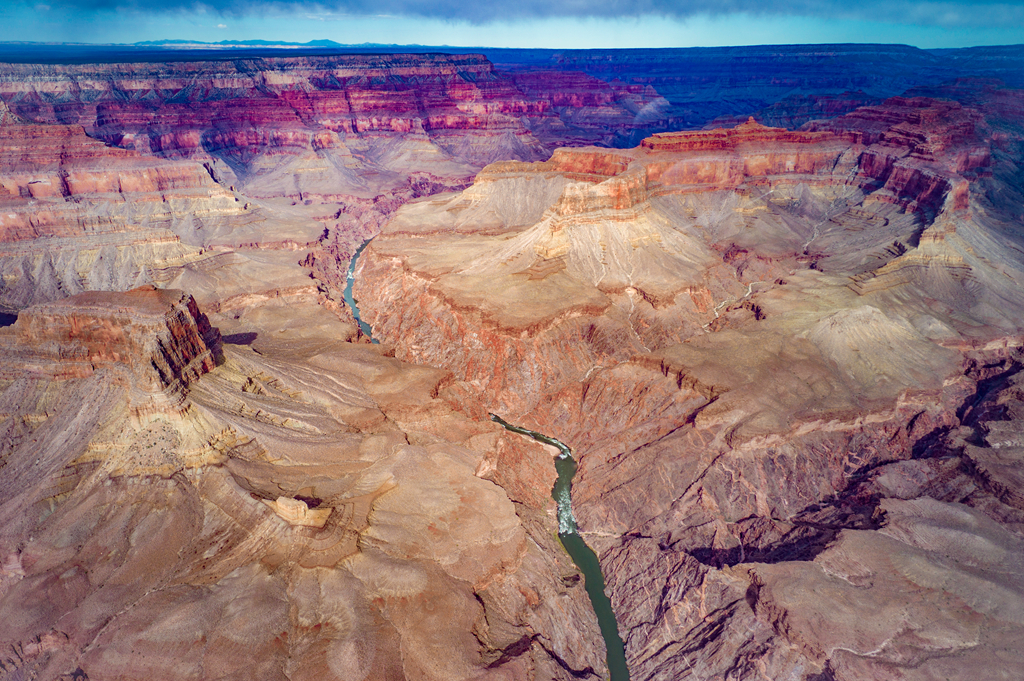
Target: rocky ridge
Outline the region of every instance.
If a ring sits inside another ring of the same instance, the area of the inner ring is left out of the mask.
[[[219,333],[211,327],[206,316],[200,313],[193,298],[179,291],[163,290],[148,286],[122,293],[93,291],[50,303],[34,306],[21,312],[14,324],[0,332],[0,341],[13,371],[29,369],[57,379],[85,378],[104,367],[124,365],[131,371],[133,384],[146,392],[170,389],[179,391],[215,367],[215,354],[220,352]]]
[[[559,75],[498,70],[479,57],[405,56],[22,68],[3,82],[7,203],[23,219],[4,248],[22,259],[4,275],[38,297],[12,297],[19,321],[0,337],[0,476],[0,614],[6,623],[0,673],[15,678],[103,678],[147,673],[165,678],[600,678],[604,653],[579,578],[554,539],[551,452],[493,426],[488,409],[569,442],[582,460],[574,491],[582,528],[601,556],[635,678],[928,678],[966,667],[1011,675],[1022,667],[1016,649],[1020,526],[1017,449],[1020,293],[1020,92],[995,83],[957,83],[916,92],[962,102],[902,97],[794,132],[745,123],[736,129],[655,136],[635,149],[559,149],[548,162],[490,164],[461,194],[407,201],[467,185],[480,165],[495,158],[539,159],[561,140],[621,144],[669,121],[707,121],[679,104],[699,75],[634,78],[651,64],[632,55],[589,65],[568,54]],[[368,346],[329,295],[342,282],[350,248],[391,221],[361,259],[356,295],[384,345]],[[736,114],[793,88],[851,89],[848,74],[831,83],[780,80],[773,65],[771,89],[707,109]],[[780,103],[778,120],[847,112],[861,101]],[[101,246],[128,232],[154,249],[129,258]],[[131,288],[146,281],[192,294],[153,290],[63,298],[84,288]],[[626,82],[593,78],[612,67]],[[869,99],[907,79],[897,73]]]
[[[353,678],[599,678],[605,668],[595,621],[575,567],[555,548],[554,502],[531,492],[509,494],[491,481],[508,475],[505,460],[533,462],[518,484],[532,477],[549,489],[555,474],[549,454],[492,424],[469,421],[432,396],[446,373],[385,357],[375,346],[340,342],[353,331],[336,320],[318,331],[283,327],[266,315],[241,322],[214,314],[227,333],[222,340],[188,294],[146,287],[125,293],[87,293],[21,311],[15,324],[0,331],[0,511],[7,520],[0,534],[0,612],[4,619],[0,672],[4,677],[105,678],[151,671],[165,678]]]
[[[451,369],[455,377],[440,396],[470,415],[488,409],[571,444],[581,462],[573,497],[582,530],[601,557],[634,678],[929,678],[967,667],[997,676],[1022,667],[1003,635],[1020,627],[1011,611],[994,604],[1019,600],[1022,585],[1003,571],[1018,551],[1021,506],[970,464],[966,453],[985,450],[988,418],[1000,419],[1019,369],[1022,263],[1016,231],[993,184],[1007,171],[987,141],[1000,124],[979,111],[946,101],[899,98],[793,132],[748,123],[731,130],[656,135],[633,150],[575,149],[559,151],[545,164],[492,164],[464,194],[406,205],[364,252],[356,288],[363,317],[401,358]],[[1021,462],[998,455],[1001,475],[1016,476]],[[902,612],[879,618],[869,615],[884,602]],[[983,581],[1006,596],[981,597]]]
[[[196,248],[228,250],[253,263],[245,248],[298,251],[306,271],[295,268],[275,290],[300,291],[295,280],[313,271],[324,291],[340,302],[344,268],[357,245],[377,232],[390,214],[409,199],[466,186],[480,166],[498,158],[539,159],[559,144],[612,138],[658,97],[649,87],[614,88],[594,78],[568,76],[576,95],[561,94],[560,82],[526,78],[521,84],[479,55],[350,55],[160,63],[8,65],[0,79],[5,124],[3,136],[6,202],[13,210],[5,219],[9,254],[3,266],[6,276],[0,304],[11,310],[89,289],[124,289],[151,281],[175,287],[179,270],[224,270],[222,257],[216,264]],[[226,297],[235,298],[248,275],[238,273]],[[63,241],[81,231],[89,233],[80,245]],[[208,306],[221,301],[190,288]]]
[[[335,198],[340,194],[369,197],[408,182],[407,175],[420,173],[420,181],[453,176],[465,178],[486,162],[503,158],[535,159],[548,150],[531,132],[529,127],[556,128],[559,117],[548,98],[520,90],[513,79],[499,72],[482,55],[424,55],[349,55],[164,64],[10,65],[0,83],[0,97],[20,116],[41,123],[76,123],[109,144],[172,158],[191,158],[213,163],[214,173],[256,197],[274,196]],[[597,118],[615,117],[615,126],[632,121],[632,112],[606,97]],[[581,90],[602,89],[603,84],[594,80]]]

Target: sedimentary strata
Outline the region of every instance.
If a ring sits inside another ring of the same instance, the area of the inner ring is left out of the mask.
[[[896,98],[795,132],[746,123],[733,129],[656,135],[632,150],[567,149],[543,163],[494,163],[462,195],[408,204],[365,250],[355,292],[376,336],[394,345],[397,357],[448,368],[455,377],[440,396],[467,414],[495,410],[572,445],[582,461],[573,499],[584,535],[600,554],[634,678],[933,678],[965,667],[993,676],[1015,673],[1024,663],[1006,642],[1021,633],[1015,606],[1024,590],[1011,565],[1020,557],[1020,503],[969,458],[982,451],[985,469],[1011,480],[1021,461],[990,441],[991,424],[1015,414],[1024,275],[1010,189],[998,189],[1007,167],[988,141],[996,129],[1015,140],[1013,129],[977,110],[946,101]]]
[[[344,282],[337,279],[357,245],[374,234],[395,210],[409,199],[465,187],[484,164],[499,159],[538,160],[561,144],[613,140],[659,97],[650,87],[615,87],[586,76],[516,80],[479,55],[357,55],[161,63],[6,65],[0,77],[0,168],[4,169],[5,218],[0,229],[0,241],[19,244],[5,247],[0,305],[11,310],[89,289],[123,290],[147,282],[178,285],[162,271],[190,265],[209,247],[305,250],[298,258],[339,301]],[[563,88],[571,82],[575,97]]]
[[[0,81],[0,96],[18,116],[40,123],[76,123],[108,144],[171,158],[191,158],[209,163],[212,173],[254,196],[332,199],[347,195],[372,197],[391,187],[453,176],[464,178],[489,161],[507,158],[530,160],[546,155],[559,136],[559,116],[547,94],[559,90],[559,82],[543,83],[538,94],[497,70],[482,55],[353,55],[173,63],[54,65],[9,65]],[[632,123],[633,113],[654,95],[635,92],[632,112],[618,98],[604,97],[592,115],[576,114],[607,128]],[[548,130],[546,145],[530,132],[533,126]],[[603,83],[590,78],[589,90],[608,90]]]
[[[124,289],[152,280],[149,269],[187,264],[199,255],[195,239],[189,238],[195,227],[205,224],[213,231],[243,217],[243,207],[232,194],[216,183],[200,164],[161,160],[110,146],[89,137],[79,125],[34,125],[9,114],[0,125],[0,237],[1,307],[15,310],[36,302],[52,300],[88,289]]]
[[[471,421],[433,396],[446,372],[403,364],[370,345],[339,342],[353,331],[338,321],[325,335],[220,318],[224,341],[187,293],[146,288],[122,293],[88,293],[22,311],[16,323],[0,331],[0,514],[7,519],[0,534],[0,613],[3,617],[1,671],[9,677],[104,678],[154,673],[163,678],[558,678],[599,678],[605,666],[596,625],[576,569],[556,548],[553,501],[531,491],[505,493],[497,484],[526,459],[539,487],[550,488],[556,472],[544,450],[488,422]]]
[[[699,102],[731,76],[650,69],[664,54],[566,55],[557,67],[497,69],[481,56],[389,55],[181,63],[5,67],[0,83],[2,307],[19,315],[0,335],[0,676],[15,678],[315,678],[544,679],[602,678],[604,649],[582,583],[555,538],[552,452],[489,421],[488,410],[571,444],[581,464],[573,495],[581,529],[600,557],[634,678],[847,679],[1019,675],[1021,518],[1019,447],[1021,284],[1021,92],[990,81],[942,84],[938,57],[915,55],[930,70],[915,81],[895,70],[868,93],[845,71],[778,79],[777,64],[836,58],[782,47],[724,103]],[[338,296],[354,246],[383,229],[355,265],[355,296],[381,345],[366,344]],[[637,136],[758,108],[763,121],[832,116],[794,131],[735,118],[731,128]],[[914,56],[916,50],[845,48],[840,61]],[[911,97],[882,100],[902,85],[924,85]],[[628,149],[553,147],[631,142]]]

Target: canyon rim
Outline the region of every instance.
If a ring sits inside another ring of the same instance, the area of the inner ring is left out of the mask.
[[[0,631],[0,679],[549,680],[625,678],[834,681],[1024,678],[1024,171],[1024,47],[928,50],[882,44],[655,50],[250,50],[244,53],[82,51],[81,58],[0,63]]]

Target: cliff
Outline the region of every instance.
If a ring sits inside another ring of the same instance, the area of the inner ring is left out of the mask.
[[[230,332],[222,338],[187,293],[144,288],[122,293],[91,292],[22,310],[14,324],[0,330],[0,509],[7,520],[0,531],[1,669],[42,678],[132,676],[148,669],[168,680],[224,672],[348,679],[355,669],[366,678],[474,679],[493,674],[516,679],[597,677],[605,670],[597,626],[578,573],[557,546],[553,502],[524,483],[549,490],[556,472],[542,446],[521,442],[494,424],[466,419],[434,396],[446,372],[401,363],[369,345],[338,342],[345,325],[314,318],[296,326],[294,304],[284,316],[265,306],[243,320],[212,313]],[[511,483],[507,494],[494,480]]]
[[[354,290],[364,318],[400,358],[446,368],[454,378],[439,394],[454,408],[476,417],[490,411],[569,443],[581,463],[573,494],[581,529],[599,553],[634,678],[684,678],[689,674],[848,679],[929,678],[959,664],[997,674],[1020,668],[1022,660],[993,658],[1012,615],[981,603],[947,608],[934,599],[964,597],[974,576],[966,553],[948,563],[944,532],[964,531],[965,541],[993,541],[993,557],[976,574],[992,580],[1019,547],[1020,503],[973,473],[963,442],[982,442],[1019,372],[1023,267],[1013,222],[1012,162],[988,143],[995,128],[1012,140],[1020,136],[975,109],[944,101],[898,98],[793,132],[747,122],[733,129],[658,134],[631,150],[565,149],[543,163],[501,163],[487,167],[465,193],[405,205],[362,254]],[[950,638],[912,638],[942,620]],[[873,621],[867,614],[887,602],[903,611]],[[920,600],[905,597],[907,586],[928,579]],[[1013,454],[999,464],[1013,478],[1021,465]],[[1016,602],[1023,588],[1014,580],[1006,596]]]
[[[0,127],[0,242],[0,308],[15,309],[92,289],[125,289],[152,280],[152,269],[184,265],[196,259],[200,253],[192,230],[205,224],[210,231],[225,230],[246,219],[244,207],[232,193],[215,182],[204,167],[194,162],[169,161],[110,146],[87,136],[79,125],[35,125],[12,119]]]
[[[217,171],[255,195],[331,195],[328,186],[341,180],[362,189],[377,192],[402,178],[387,177],[387,170],[465,176],[472,166],[503,157],[533,158],[544,152],[521,121],[553,115],[547,102],[526,96],[479,55],[347,55],[321,58],[307,57],[163,64],[131,64],[12,66],[0,81],[0,96],[18,115],[39,123],[77,123],[97,138],[114,145],[166,157],[221,161]],[[298,163],[307,169],[302,175],[283,167]]]
[[[561,52],[499,65],[475,55],[334,56],[201,62],[10,66],[0,77],[2,306],[21,312],[0,332],[0,597],[0,673],[19,678],[557,679],[603,678],[607,672],[597,624],[577,571],[556,538],[552,451],[490,422],[488,411],[568,442],[581,465],[572,490],[580,527],[602,566],[634,678],[865,679],[1020,676],[1021,532],[1020,383],[1024,264],[1021,236],[1021,93],[994,82],[947,82],[946,57],[898,46],[768,46],[734,50]],[[369,344],[339,301],[353,247],[379,232],[357,261],[353,293],[379,344]],[[832,117],[792,131],[747,120],[757,108],[790,125],[822,113]],[[722,114],[739,124],[728,129],[673,131]]]
[[[215,366],[215,355],[220,349],[219,334],[200,311],[192,297],[180,291],[162,290],[149,286],[122,292],[91,291],[50,303],[32,306],[20,312],[14,324],[0,332],[0,341],[9,364],[33,371],[53,379],[84,378],[105,367],[123,367],[128,369],[135,387],[146,392],[179,391]]]
[[[80,126],[10,124],[0,126],[0,166],[5,169],[0,186],[0,199],[7,213],[0,222],[0,240],[7,243],[43,237],[79,237],[87,232],[100,233],[127,230],[130,223],[143,220],[170,222],[181,217],[186,209],[200,219],[238,215],[240,211],[231,193],[218,186],[202,166],[194,163],[169,162],[113,147],[88,137]],[[123,204],[130,210],[110,211],[106,227],[87,225],[91,217],[89,209],[108,203]]]
[[[408,199],[464,188],[483,165],[499,159],[539,159],[564,142],[608,140],[631,125],[635,113],[658,98],[646,88],[613,88],[594,78],[575,79],[576,101],[559,96],[561,81],[518,81],[479,55],[416,55],[348,55],[160,63],[10,65],[0,76],[0,100],[14,125],[4,127],[0,167],[5,169],[0,198],[11,209],[0,224],[0,242],[49,239],[45,250],[18,244],[0,264],[6,278],[0,305],[10,310],[92,288],[122,289],[151,281],[174,286],[172,268],[210,269],[198,248],[244,248],[304,250],[294,261],[306,263],[337,301],[344,284],[343,270],[358,244],[377,233],[388,216]],[[84,234],[80,244],[60,241]],[[239,274],[233,287],[249,287]],[[291,275],[285,288],[297,290]]]

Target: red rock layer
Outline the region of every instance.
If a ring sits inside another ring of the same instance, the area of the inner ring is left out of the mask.
[[[245,166],[261,151],[296,149],[315,150],[337,145],[330,132],[348,136],[388,137],[420,131],[443,140],[449,133],[475,131],[492,136],[508,133],[531,144],[521,118],[552,116],[549,102],[523,95],[510,79],[495,72],[490,62],[478,55],[354,55],[164,64],[12,66],[0,81],[0,95],[17,114],[37,122],[73,122],[83,125],[92,135],[116,145],[177,157],[208,153]]]
[[[204,201],[202,213],[227,215],[240,212],[232,196],[213,181],[208,172],[199,163],[173,162],[141,155],[134,151],[117,148],[87,136],[82,127],[75,125],[0,124],[0,168],[5,169],[0,179],[0,242],[11,242],[46,237],[70,237],[122,231],[132,227],[122,215],[120,221],[106,210],[106,216],[91,213],[90,209],[100,203],[131,204],[134,211],[152,217],[169,219],[175,212],[171,205],[175,201]]]
[[[954,208],[966,208],[965,180],[982,172],[991,162],[989,144],[977,134],[982,114],[954,103],[935,100],[892,98],[883,105],[863,108],[845,117],[811,124],[805,130],[793,131],[760,125],[751,119],[735,128],[655,134],[632,150],[558,149],[547,162],[530,165],[498,164],[483,172],[558,172],[573,180],[596,182],[612,177],[623,176],[609,190],[617,196],[608,207],[619,209],[647,199],[648,193],[731,189],[763,179],[793,177],[795,181],[847,181],[846,173],[852,173],[866,191],[878,192],[876,198],[891,201],[908,210],[924,212],[930,220],[951,194]]]
[[[1022,629],[1007,613],[1024,601],[1024,581],[1006,587],[1007,610],[979,602],[972,594],[1022,555],[1023,502],[1007,491],[1022,469],[1019,455],[996,453],[1020,428],[1022,262],[1016,222],[1000,220],[1020,208],[1006,149],[1019,145],[1019,131],[1007,130],[990,157],[987,122],[978,112],[942,100],[896,99],[796,133],[747,123],[734,130],[659,135],[634,150],[561,149],[547,163],[491,165],[463,197],[408,206],[364,252],[355,290],[363,316],[397,356],[447,368],[455,377],[440,393],[453,407],[478,416],[490,409],[569,443],[581,461],[573,493],[580,525],[600,556],[634,678],[913,679],[942,678],[967,668],[995,677],[1019,674],[1024,658],[997,653]],[[544,203],[524,222],[499,219],[503,183]],[[985,558],[953,544],[980,542],[997,546]],[[944,638],[918,635],[942,620]],[[537,187],[546,180],[559,189],[547,195]],[[452,253],[474,262],[461,270]],[[986,481],[997,469],[1003,483]]]
[[[982,119],[979,112],[963,108],[958,104],[922,98],[911,100],[892,98],[882,105],[863,108],[841,118],[809,124],[804,131],[789,131],[761,126],[751,121],[733,129],[656,135],[643,143],[643,147],[658,151],[692,153],[700,151],[736,153],[742,156],[742,170],[735,165],[727,170],[714,165],[695,163],[673,183],[734,186],[746,178],[794,173],[815,175],[834,174],[845,153],[856,155],[856,174],[867,189],[884,191],[876,197],[887,196],[902,207],[934,217],[950,193],[954,193],[954,208],[965,208],[964,175],[974,176],[991,162],[989,145],[975,132]]]
[[[401,364],[368,345],[339,342],[335,334],[311,336],[309,327],[237,334],[216,368],[209,359],[216,339],[188,295],[144,288],[123,294],[93,293],[23,311],[13,328],[0,330],[0,528],[0,663],[3,673],[41,678],[136,678],[142,669],[161,679],[236,678],[398,679],[535,681],[598,677],[605,672],[600,636],[580,576],[558,544],[550,489],[555,475],[551,454],[490,422],[465,419],[434,396],[446,372]],[[169,406],[164,383],[171,374],[187,386]],[[137,392],[160,391],[143,395],[155,409],[139,410]],[[516,504],[492,480],[509,481]],[[254,328],[234,319],[233,329]]]
[[[87,377],[103,367],[123,366],[130,371],[136,387],[151,392],[183,387],[215,367],[215,352],[219,351],[220,334],[200,311],[192,297],[180,291],[160,290],[148,286],[125,292],[91,291],[51,303],[34,306],[21,311],[15,324],[0,331],[0,345],[9,359],[20,359],[6,369],[20,372],[29,367],[43,377],[62,380]]]
[[[837,119],[810,123],[804,129],[811,131],[829,131],[854,135],[867,147],[860,159],[858,176],[876,183],[896,202],[934,217],[951,192],[954,209],[966,208],[966,179],[975,177],[992,162],[989,144],[978,134],[984,119],[979,111],[962,107],[959,103],[925,98],[896,98],[888,99],[883,105],[865,107]]]
[[[591,365],[617,362],[640,349],[655,349],[682,340],[699,329],[725,325],[713,300],[746,301],[756,285],[767,288],[791,267],[778,259],[801,257],[823,222],[818,215],[797,242],[793,234],[776,244],[755,234],[767,226],[754,223],[741,236],[772,255],[760,257],[729,243],[716,244],[715,254],[693,274],[704,244],[691,243],[674,263],[649,267],[678,236],[638,220],[654,198],[675,195],[699,198],[726,189],[748,196],[809,187],[861,192],[916,216],[892,217],[892,222],[931,221],[945,205],[952,215],[967,206],[967,180],[957,173],[963,158],[986,159],[987,147],[962,121],[977,121],[977,114],[950,103],[920,100],[912,103],[897,99],[888,105],[833,123],[835,130],[789,131],[748,122],[734,129],[658,134],[629,151],[589,148],[557,150],[549,161],[537,163],[504,162],[487,167],[477,178],[482,185],[505,177],[546,178],[561,176],[574,182],[554,201],[534,230],[517,236],[524,246],[506,257],[523,259],[525,277],[542,280],[568,266],[572,277],[574,253],[603,269],[595,292],[575,299],[555,286],[536,294],[543,300],[556,296],[545,315],[532,300],[500,303],[531,313],[505,318],[475,292],[463,298],[436,282],[434,272],[408,271],[395,263],[410,257],[401,249],[420,247],[401,238],[406,222],[398,221],[367,249],[356,293],[365,318],[412,361],[444,366],[468,382],[481,381],[495,401],[518,415],[532,413],[542,396],[517,389],[519,380],[540,381],[552,393],[568,392]],[[614,305],[604,294],[619,295],[629,290],[643,300],[622,303],[636,318],[631,332],[606,319]],[[891,220],[855,210],[845,219],[876,226]],[[468,333],[481,342],[473,354],[452,351]],[[590,244],[599,234],[579,226],[608,224],[606,241]],[[663,244],[633,261],[621,260],[644,244]],[[875,163],[888,153],[901,159],[885,171]],[[880,245],[891,246],[893,237],[882,234]],[[870,121],[878,130],[865,133],[863,121]],[[843,230],[841,221],[827,221],[831,229]],[[839,243],[831,247],[840,251],[850,246]],[[747,209],[762,215],[764,206]],[[875,256],[865,252],[856,262]],[[923,147],[937,149],[928,157]]]

